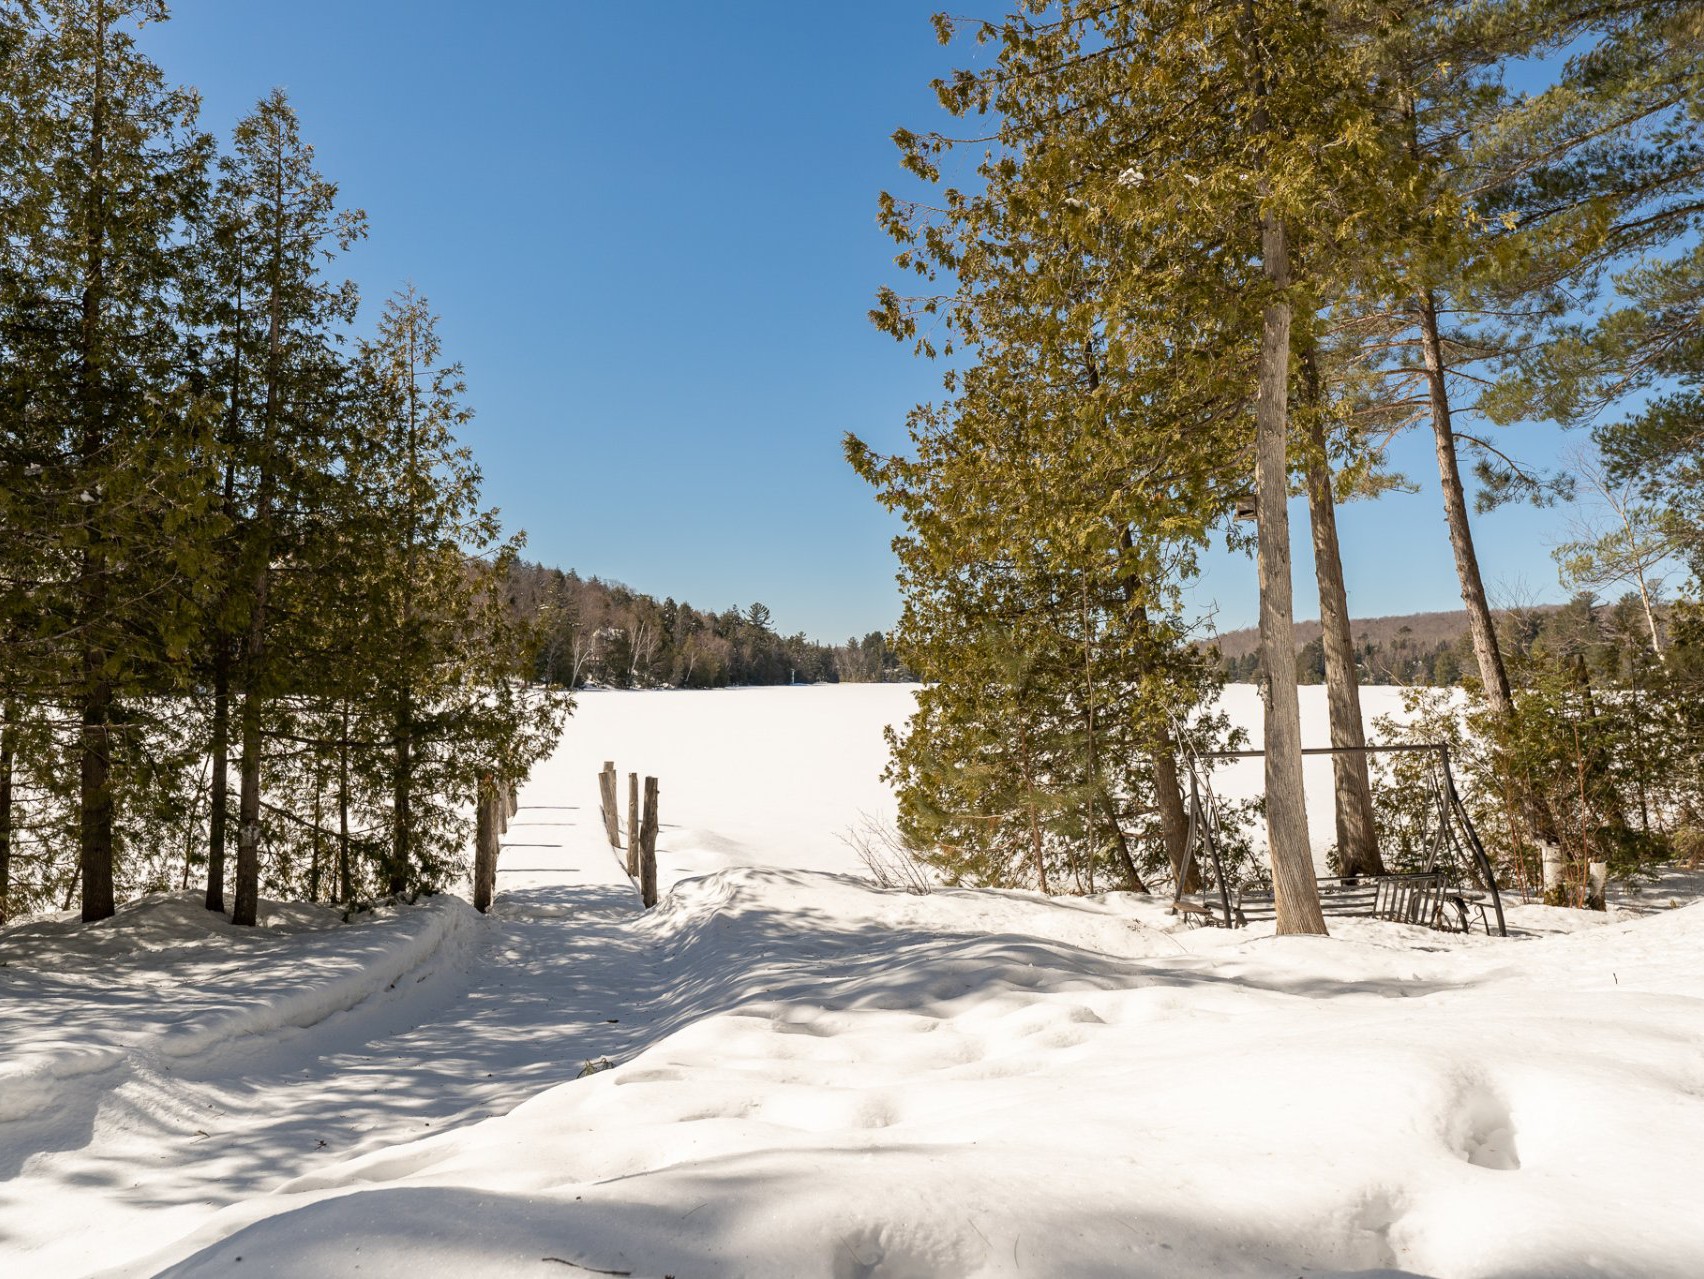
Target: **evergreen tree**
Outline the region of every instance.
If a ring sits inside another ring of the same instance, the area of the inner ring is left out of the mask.
[[[1686,78],[1658,71],[1647,44],[1658,31],[1673,36],[1689,5],[1511,2],[1482,6],[1418,6],[1381,42],[1382,79],[1406,125],[1410,167],[1405,214],[1392,241],[1393,301],[1405,294],[1420,354],[1451,536],[1483,684],[1497,719],[1508,724],[1515,712],[1473,546],[1457,450],[1464,442],[1479,451],[1487,504],[1513,493],[1543,494],[1536,478],[1481,436],[1462,430],[1451,379],[1484,383],[1484,364],[1540,349],[1543,327],[1581,295],[1590,296],[1604,267],[1649,242],[1663,221],[1654,210],[1696,175],[1696,157],[1673,147],[1660,122],[1689,100]],[[1556,84],[1529,98],[1503,85],[1502,68],[1512,58],[1536,59],[1581,44],[1587,51],[1569,56]],[[1496,421],[1519,416],[1507,388],[1486,406]]]
[[[14,667],[14,683],[52,700],[67,728],[57,739],[75,773],[79,864],[85,920],[112,915],[121,813],[148,775],[125,757],[144,750],[153,700],[179,680],[210,561],[205,495],[212,456],[204,406],[185,368],[180,298],[184,226],[203,194],[208,142],[195,128],[195,96],[172,88],[134,45],[133,26],[166,16],[154,0],[43,0],[12,15],[6,33],[8,142],[0,147],[8,235],[3,307],[8,470],[18,483],[8,486],[5,520],[12,573],[3,625],[27,671]]]
[[[1322,930],[1303,812],[1290,600],[1287,510],[1292,319],[1297,306],[1367,267],[1369,253],[1335,251],[1360,225],[1384,219],[1395,143],[1370,86],[1369,36],[1381,18],[1370,6],[1294,7],[1243,3],[1113,6],[1067,3],[1026,7],[1001,22],[979,24],[976,38],[999,48],[991,70],[961,73],[940,86],[942,101],[955,115],[995,114],[997,147],[977,170],[982,189],[969,194],[950,187],[938,212],[887,200],[886,217],[902,244],[901,266],[954,277],[957,291],[907,302],[894,293],[884,295],[877,320],[902,337],[916,334],[918,314],[944,313],[957,339],[979,350],[1045,350],[1051,366],[1022,373],[1066,384],[1068,363],[1088,363],[1094,407],[1130,450],[1122,498],[1139,486],[1151,509],[1132,526],[1161,529],[1186,544],[1254,488],[1261,578],[1269,838],[1284,931]],[[900,134],[912,171],[933,180],[950,138]],[[1143,457],[1164,459],[1160,484],[1149,480]]]
[[[347,599],[359,601],[360,624],[374,640],[363,646],[367,708],[374,720],[372,766],[384,777],[389,796],[389,837],[380,881],[390,894],[442,884],[461,859],[467,822],[452,806],[457,795],[471,799],[480,776],[489,773],[518,780],[553,744],[563,708],[559,701],[529,690],[522,675],[533,640],[511,610],[504,588],[518,545],[500,543],[497,513],[479,506],[479,471],[454,433],[469,420],[459,365],[444,363],[435,320],[424,298],[410,287],[388,300],[375,337],[361,346],[362,435],[347,464],[350,481],[361,500],[362,523],[349,531]]]
[[[1198,711],[1214,685],[1176,627],[1152,620],[1174,604],[1169,583],[1189,554],[1153,535],[1141,509],[1119,492],[1129,458],[1076,403],[1077,388],[1051,388],[1033,379],[1010,383],[992,363],[965,372],[956,401],[912,415],[916,459],[876,457],[854,439],[847,446],[854,465],[905,518],[909,533],[896,541],[906,604],[896,638],[906,663],[925,680],[916,717],[894,744],[893,778],[901,792],[902,832],[928,860],[967,882],[1028,882],[1045,890],[1068,882],[1084,892],[1107,880],[1140,891],[1150,871],[1177,868],[1183,836],[1166,815],[1179,802],[1172,751],[1172,729]],[[1122,510],[1124,524],[1107,519],[1107,510]]]
[[[360,214],[338,214],[334,187],[313,168],[313,150],[301,141],[297,117],[280,90],[272,92],[236,128],[232,153],[223,160],[208,238],[209,340],[203,352],[210,373],[223,387],[224,509],[231,526],[229,564],[214,625],[215,723],[213,749],[214,806],[207,904],[221,909],[225,741],[223,694],[233,652],[240,697],[241,772],[234,923],[254,924],[260,873],[263,731],[271,699],[288,690],[298,671],[294,655],[274,642],[280,605],[290,608],[289,591],[311,594],[325,588],[306,560],[305,524],[322,517],[333,498],[333,470],[346,364],[336,346],[339,327],[354,318],[354,287],[325,280],[322,266],[363,232]]]
[[[554,738],[564,705],[527,684],[525,663],[538,638],[506,591],[517,543],[498,543],[494,514],[477,509],[477,472],[449,432],[463,418],[454,369],[439,368],[431,318],[416,297],[399,301],[355,369],[337,346],[355,305],[353,290],[323,279],[324,260],[361,230],[359,215],[340,215],[282,94],[272,94],[240,125],[215,187],[207,182],[211,142],[195,128],[195,95],[171,89],[135,46],[134,27],[166,16],[158,0],[46,0],[0,6],[0,914],[83,898],[85,919],[111,915],[118,894],[184,885],[206,848],[209,905],[222,905],[231,718],[242,749],[234,919],[254,923],[259,889],[315,896],[443,883],[466,835],[455,809],[487,772],[517,783]]]

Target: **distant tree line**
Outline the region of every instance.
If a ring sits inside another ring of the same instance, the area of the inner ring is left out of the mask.
[[[167,16],[160,0],[17,0],[0,5],[0,915],[80,904],[84,920],[101,920],[136,893],[204,882],[206,906],[253,925],[260,893],[340,900],[438,887],[458,875],[469,847],[468,804],[485,773],[516,781],[555,739],[563,704],[528,681],[532,639],[501,590],[517,548],[479,500],[479,471],[455,434],[469,419],[458,366],[445,357],[427,300],[406,288],[361,328],[355,287],[327,273],[339,254],[367,233],[363,215],[340,205],[282,92],[263,96],[222,148],[197,125],[198,95],[170,84],[137,44],[137,27]]]
[[[1615,602],[1602,602],[1594,592],[1580,592],[1567,605],[1507,608],[1494,614],[1500,646],[1508,661],[1525,669],[1548,654],[1585,655],[1591,666],[1612,678],[1625,667],[1629,656],[1652,653],[1645,603],[1636,592],[1628,592]],[[1358,681],[1364,685],[1427,687],[1452,687],[1475,683],[1472,646],[1464,614],[1423,614],[1410,618],[1379,618],[1371,629],[1357,628],[1353,650]],[[1219,668],[1228,682],[1252,682],[1260,671],[1261,655],[1257,642],[1249,644],[1249,633],[1239,632],[1204,647],[1219,654]],[[1321,685],[1327,676],[1324,646],[1317,624],[1301,624],[1297,632],[1315,631],[1297,647],[1298,682],[1303,685]],[[1653,610],[1661,634],[1672,630],[1672,607],[1658,602]]]
[[[1471,642],[1464,630],[1458,639],[1424,642],[1402,632],[1387,641],[1375,641],[1358,634],[1352,649],[1356,678],[1361,685],[1447,686],[1459,683],[1472,658]],[[1305,686],[1324,684],[1327,672],[1323,637],[1317,635],[1299,645],[1296,656],[1298,685]],[[1255,683],[1261,668],[1261,654],[1258,648],[1238,657],[1221,656],[1220,668],[1227,682]]]
[[[520,561],[508,567],[506,591],[518,618],[535,637],[530,654],[531,673],[542,683],[565,689],[593,685],[617,688],[710,688],[741,685],[900,681],[914,679],[879,630],[837,646],[814,642],[802,634],[784,635],[775,630],[770,609],[761,603],[709,613],[667,597],[661,601],[617,583]]]

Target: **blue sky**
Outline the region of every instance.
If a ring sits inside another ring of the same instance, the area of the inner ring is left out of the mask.
[[[439,310],[448,355],[464,363],[475,421],[466,433],[508,527],[528,530],[530,557],[710,608],[766,602],[780,628],[834,641],[893,623],[899,611],[889,542],[898,528],[841,460],[839,438],[851,429],[880,449],[903,446],[905,411],[938,390],[938,372],[873,330],[864,316],[877,286],[892,279],[891,246],[874,221],[878,191],[903,184],[890,133],[940,121],[928,82],[970,51],[937,47],[929,26],[930,0],[591,3],[586,0],[172,0],[173,20],[145,37],[169,77],[202,90],[205,125],[222,135],[274,84],[289,92],[324,170],[371,219],[372,237],[343,263],[374,311],[389,291],[412,279]],[[1344,508],[1341,523],[1352,608],[1362,616],[1459,606],[1428,437],[1412,433],[1393,454],[1423,491]],[[1547,550],[1560,516],[1510,508],[1478,523],[1491,591],[1561,598]],[[1213,554],[1197,596],[1225,630],[1254,622],[1254,569],[1247,557]],[[1295,510],[1298,616],[1315,615],[1303,507]],[[1541,462],[1555,455],[1556,438],[1530,434],[1520,452]]]

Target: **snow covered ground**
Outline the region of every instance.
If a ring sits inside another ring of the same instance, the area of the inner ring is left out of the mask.
[[[1601,916],[1517,906],[1518,939],[1448,937],[1374,921],[1335,920],[1329,940],[1181,929],[1156,905],[1124,894],[1052,902],[1028,893],[877,891],[837,836],[863,811],[883,816],[881,724],[904,717],[909,689],[849,688],[585,696],[559,751],[524,791],[502,855],[498,910],[483,919],[451,897],[344,922],[326,909],[274,906],[265,930],[234,930],[179,896],[141,902],[101,926],[37,920],[0,933],[0,1275],[444,1275],[827,1276],[1183,1275],[1698,1276],[1704,1263],[1704,913],[1698,876],[1678,875]],[[597,826],[595,775],[603,760],[661,778],[663,905],[643,914]]]

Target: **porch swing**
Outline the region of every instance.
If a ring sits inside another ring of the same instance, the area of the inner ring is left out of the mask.
[[[1304,756],[1362,753],[1430,753],[1434,758],[1429,780],[1432,812],[1425,841],[1426,859],[1422,870],[1374,875],[1316,876],[1322,909],[1327,915],[1356,915],[1462,933],[1473,932],[1475,919],[1488,935],[1508,936],[1495,872],[1454,784],[1447,744],[1430,743],[1303,749]],[[1238,759],[1264,759],[1264,750],[1186,752],[1183,762],[1188,775],[1188,831],[1183,865],[1174,885],[1172,912],[1204,925],[1231,928],[1275,917],[1275,902],[1270,891],[1247,891],[1231,883],[1224,867],[1224,816],[1212,788],[1208,762]],[[1185,893],[1192,869],[1199,869],[1200,889]]]

